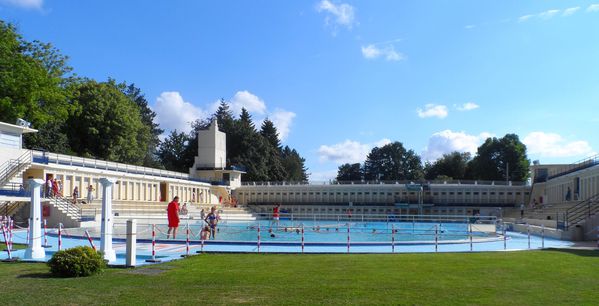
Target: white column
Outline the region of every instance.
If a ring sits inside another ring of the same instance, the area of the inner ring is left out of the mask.
[[[127,225],[126,254],[126,267],[132,267],[136,266],[136,233],[137,225],[135,219],[127,220]]]
[[[100,250],[104,253],[104,258],[110,262],[116,261],[116,254],[112,247],[113,216],[112,209],[112,187],[116,180],[117,179],[111,178],[101,178],[100,181],[103,190],[102,203],[101,235],[101,246]]]
[[[30,214],[29,222],[30,230],[28,245],[28,247],[25,252],[24,259],[32,259],[45,258],[45,249],[41,245],[42,241],[41,218],[41,211],[40,188],[44,183],[44,181],[40,179],[29,179],[29,187],[31,191]]]

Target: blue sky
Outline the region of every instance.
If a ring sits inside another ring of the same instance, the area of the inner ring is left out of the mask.
[[[189,121],[209,115],[221,97],[231,101],[235,109],[247,107],[258,122],[267,116],[274,121],[283,136],[283,143],[297,149],[306,159],[313,181],[333,178],[340,163],[361,162],[372,147],[396,140],[430,160],[454,150],[473,152],[485,137],[516,133],[528,146],[530,158],[546,163],[572,162],[596,153],[599,148],[599,65],[599,1],[332,1],[94,1],[0,0],[0,19],[15,23],[26,38],[51,42],[69,57],[77,75],[103,80],[109,77],[134,83],[144,91],[164,129],[185,129]]]

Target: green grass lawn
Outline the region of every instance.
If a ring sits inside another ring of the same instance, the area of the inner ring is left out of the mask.
[[[599,252],[595,251],[552,251],[428,254],[317,255],[243,254],[205,254],[174,262],[134,269],[109,269],[97,276],[74,279],[53,278],[49,275],[47,266],[43,264],[13,263],[0,263],[0,298],[4,305],[41,304],[81,305],[94,304],[179,304],[202,305],[246,303],[253,304],[447,304],[557,305],[597,305],[599,300]]]

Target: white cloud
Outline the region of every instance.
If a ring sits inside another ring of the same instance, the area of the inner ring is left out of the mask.
[[[518,20],[519,22],[523,22],[527,21],[531,18],[535,16],[533,15],[524,15],[518,18]]]
[[[198,119],[203,118],[207,115],[201,108],[197,107],[190,103],[185,101],[179,92],[174,91],[172,92],[162,92],[159,97],[156,98],[156,102],[153,109],[157,113],[156,120],[162,128],[168,131],[176,130],[180,132],[187,132],[191,131],[190,123]]]
[[[418,116],[421,118],[436,117],[441,119],[447,117],[448,113],[448,109],[445,105],[427,104],[426,104],[424,108],[424,110],[420,108],[417,109]]]
[[[0,0],[0,4],[2,4],[29,9],[41,9],[43,5],[43,0]]]
[[[290,133],[290,129],[292,122],[296,115],[295,113],[281,109],[277,109],[270,115],[270,119],[278,130],[281,141],[284,141]]]
[[[389,139],[382,139],[374,143],[366,144],[351,140],[346,140],[343,142],[331,145],[321,145],[318,150],[318,153],[320,162],[325,162],[329,161],[337,164],[352,163],[360,163],[365,161],[366,157],[373,147],[380,147],[391,142]]]
[[[552,9],[550,10],[549,10],[539,13],[539,17],[545,19],[549,19],[553,17],[559,13],[561,11],[556,9]]]
[[[456,108],[460,111],[468,111],[476,109],[480,107],[479,105],[473,102],[468,102],[461,105],[456,106]]]
[[[578,5],[577,7],[573,7],[565,9],[562,15],[565,16],[570,16],[577,12],[580,8]]]
[[[231,100],[231,106],[232,110],[235,114],[239,114],[244,107],[248,112],[252,113],[261,114],[265,114],[266,110],[266,106],[263,100],[262,100],[257,96],[253,94],[246,90],[242,91],[238,91]]]
[[[328,14],[325,20],[327,24],[331,24],[331,16],[334,20],[332,21],[337,25],[344,26],[350,29],[354,23],[355,15],[354,11],[354,7],[346,3],[335,4],[328,0],[323,0],[318,3],[317,8],[316,8],[318,12],[324,12]]]
[[[569,141],[565,139],[560,135],[555,133],[547,133],[538,131],[529,133],[523,140],[523,142],[527,147],[528,154],[535,154],[541,157],[582,157],[594,154],[593,150],[587,141]]]
[[[592,4],[585,10],[588,12],[595,12],[599,11],[599,4]]]
[[[466,25],[464,28],[468,30],[473,29],[477,26],[473,25]]]
[[[489,133],[482,133],[478,135],[470,135],[463,132],[454,132],[450,130],[445,130],[433,134],[429,139],[428,144],[423,151],[421,155],[424,160],[432,161],[440,158],[444,154],[450,153],[454,151],[476,153],[478,146],[489,137],[493,135]]]
[[[384,57],[388,61],[397,61],[405,59],[405,56],[401,53],[395,51],[394,46],[390,45],[385,46],[381,48],[378,47],[374,44],[369,44],[369,45],[361,47],[361,51],[364,58],[369,59],[375,59],[379,57]]]

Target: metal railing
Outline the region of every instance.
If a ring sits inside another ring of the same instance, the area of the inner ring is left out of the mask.
[[[582,201],[567,210],[565,219],[566,221],[566,230],[571,226],[578,224],[583,221],[592,216],[599,213],[599,193],[587,199]]]
[[[578,171],[584,169],[597,165],[599,165],[599,154],[592,156],[576,162],[568,165],[564,165],[562,168],[553,170],[548,173],[547,180],[549,180],[561,176]]]
[[[504,181],[506,180],[498,181],[472,180],[420,180],[416,181],[400,180],[389,181],[375,180],[364,180],[360,181],[246,181],[242,182],[242,186],[278,186],[301,185],[356,185],[360,184],[373,185],[411,185],[413,184],[426,186],[433,184],[473,185],[502,186],[526,186],[528,182]]]
[[[16,159],[11,159],[0,165],[0,187],[2,186],[11,180],[13,176],[20,172],[24,170],[31,164],[32,160],[32,151],[26,150],[21,156]]]
[[[11,216],[17,212],[24,204],[24,202],[19,202],[21,201],[15,202],[11,201],[7,201],[0,204],[0,215],[5,216]]]
[[[188,173],[184,173],[146,167],[121,163],[107,161],[91,158],[87,158],[48,152],[32,150],[33,158],[33,162],[44,164],[54,163],[55,164],[81,167],[113,171],[134,174],[146,175],[160,177],[178,179],[197,182],[220,185],[226,184],[226,182],[220,181],[212,181],[195,178],[191,178]]]
[[[410,222],[433,223],[465,223],[488,224],[497,224],[497,216],[482,216],[460,215],[424,215],[402,214],[378,214],[356,213],[349,214],[327,213],[305,213],[280,213],[280,219],[283,220],[301,221],[299,220],[314,221],[319,221],[323,220],[332,221],[342,221],[379,222]],[[270,212],[253,212],[254,217],[261,220],[273,220],[273,214]]]
[[[23,186],[23,184],[13,183],[5,183],[0,190],[0,195],[4,196],[19,197],[26,197],[30,195],[30,194]]]

